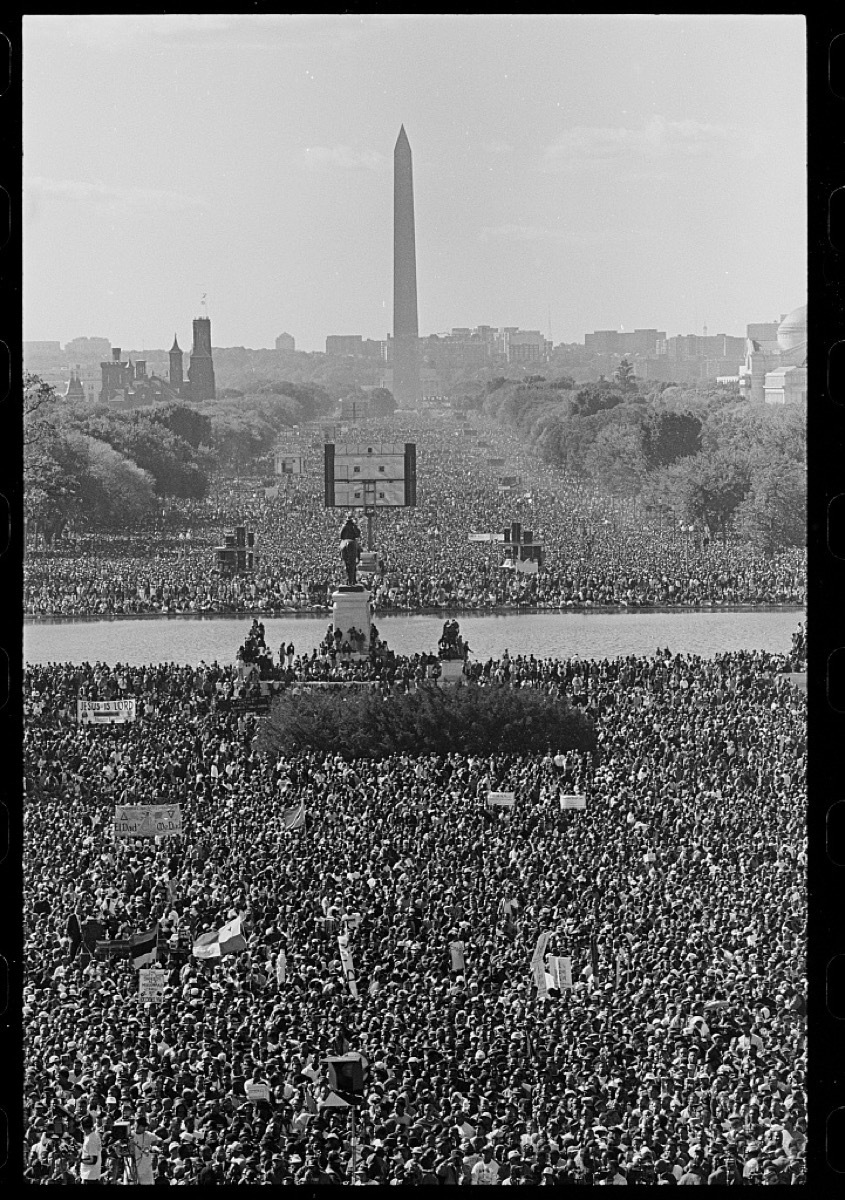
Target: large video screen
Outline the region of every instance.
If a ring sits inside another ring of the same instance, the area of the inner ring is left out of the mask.
[[[411,507],[416,505],[416,443],[331,443],[325,445],[325,502],[327,507],[355,508],[382,507]]]

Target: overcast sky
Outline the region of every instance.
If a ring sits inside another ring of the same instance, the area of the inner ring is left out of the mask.
[[[139,17],[26,17],[24,27],[25,339],[100,336],[125,347],[164,347],[176,331],[184,348],[205,293],[215,346],[269,347],[282,330],[294,335],[299,350],[324,349],[326,334],[356,333],[382,339],[392,327],[392,151],[403,122],[413,151],[420,333],[481,324],[551,330],[554,341],[579,341],[592,329],[654,327],[671,334],[708,331],[744,335],[747,322],[772,320],[806,300],[805,33],[801,17]]]

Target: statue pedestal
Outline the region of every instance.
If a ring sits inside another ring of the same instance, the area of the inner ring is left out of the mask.
[[[365,634],[364,655],[355,654],[356,658],[363,657],[369,654],[372,622],[369,592],[360,584],[339,586],[332,595],[333,611],[333,627],[340,630],[345,639],[353,627]]]
[[[447,686],[457,684],[463,676],[464,668],[464,663],[462,659],[455,660],[440,660],[440,664],[441,673],[437,683],[441,686]]]

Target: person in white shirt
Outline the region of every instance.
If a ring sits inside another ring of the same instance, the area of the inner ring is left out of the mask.
[[[482,1158],[473,1165],[471,1172],[472,1185],[496,1185],[498,1180],[499,1168],[493,1157],[493,1148],[486,1144],[482,1150]]]
[[[88,1117],[83,1120],[82,1125],[84,1135],[80,1168],[80,1178],[83,1183],[99,1183],[101,1178],[102,1158],[102,1143],[93,1118]]]

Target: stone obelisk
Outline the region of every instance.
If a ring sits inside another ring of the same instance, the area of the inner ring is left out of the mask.
[[[411,149],[403,125],[394,148],[394,290],[393,393],[398,408],[418,408],[420,399],[419,344],[418,327],[412,163]]]

